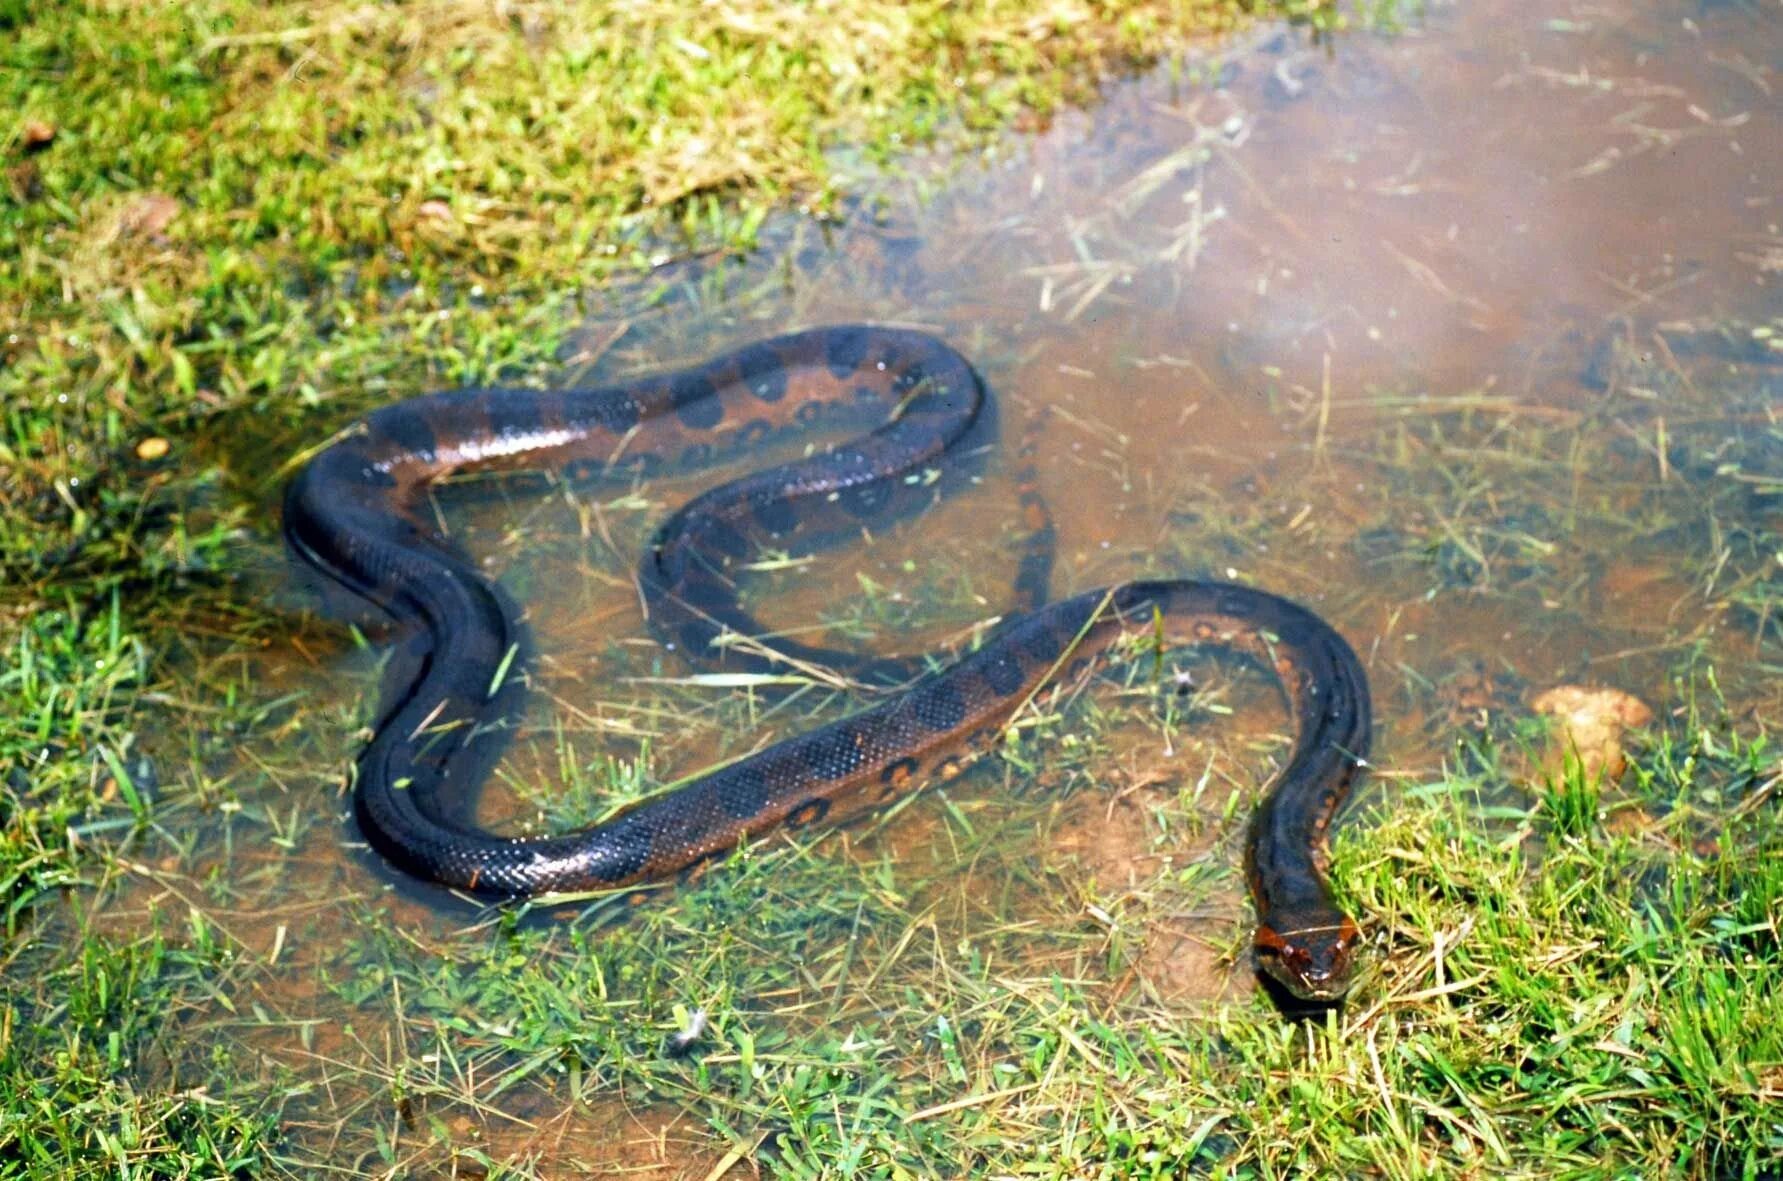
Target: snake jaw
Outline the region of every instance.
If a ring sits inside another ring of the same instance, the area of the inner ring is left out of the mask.
[[[1348,990],[1355,967],[1355,951],[1360,938],[1360,931],[1349,917],[1338,913],[1331,922],[1297,927],[1285,935],[1267,923],[1259,927],[1254,943],[1258,967],[1295,997],[1306,1001],[1333,1002],[1341,999]]]

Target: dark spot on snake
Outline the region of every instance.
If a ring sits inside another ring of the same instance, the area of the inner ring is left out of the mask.
[[[1237,618],[1252,618],[1255,614],[1255,604],[1251,597],[1241,591],[1236,593],[1228,591],[1220,595],[1216,609],[1219,613]]]
[[[956,689],[946,681],[938,681],[923,689],[914,690],[917,719],[927,729],[933,732],[941,732],[953,729],[962,723],[966,710],[965,703]]]
[[[737,359],[739,376],[752,395],[761,401],[770,403],[777,402],[785,396],[788,386],[788,374],[779,356],[771,349],[758,344],[744,349]]]
[[[849,378],[864,362],[870,350],[870,334],[860,326],[834,329],[825,334],[825,364],[836,378]]]
[[[852,773],[859,767],[862,756],[852,727],[845,723],[814,733],[802,744],[806,767],[819,779],[838,778]]]
[[[510,437],[535,435],[543,429],[540,397],[529,390],[490,390],[487,395],[486,409],[490,428],[498,436]]]
[[[681,452],[677,460],[681,466],[691,468],[709,466],[715,458],[716,449],[711,442],[699,442],[688,445]]]
[[[1022,642],[1022,649],[1026,655],[1037,662],[1048,663],[1056,659],[1063,648],[1059,639],[1049,627],[1038,627]]]
[[[801,426],[808,427],[816,425],[824,415],[824,408],[820,403],[812,402],[807,402],[800,405],[795,412],[795,419]]]
[[[640,823],[627,817],[621,817],[597,848],[592,851],[594,864],[590,871],[590,877],[599,882],[613,883],[634,878],[649,863],[652,847],[649,833]]]
[[[632,395],[618,391],[610,391],[593,401],[589,409],[593,420],[614,434],[623,434],[638,424],[642,416],[642,409]]]
[[[864,385],[855,385],[852,391],[852,397],[856,402],[867,403],[879,401],[881,396],[879,392],[870,386]]]
[[[342,446],[340,451],[324,451],[310,462],[291,485],[291,496],[326,496],[329,487],[335,483],[344,483],[368,489],[389,489],[396,486],[396,477],[377,467],[366,456]]]
[[[1007,697],[1020,689],[1026,681],[1019,659],[1007,654],[1000,654],[988,662],[983,669],[983,675],[995,693],[1000,697]]]
[[[691,429],[711,429],[723,420],[724,408],[711,381],[701,374],[683,374],[673,378],[670,387],[671,402],[680,421]]]
[[[793,503],[783,498],[761,499],[752,505],[754,521],[773,535],[784,534],[793,531],[799,523],[799,515]]]
[[[881,784],[901,789],[917,772],[920,764],[915,757],[904,757],[887,766],[881,773],[880,778]]]
[[[722,632],[720,626],[704,618],[693,618],[682,623],[676,632],[680,644],[690,659],[700,660]]]
[[[424,414],[413,407],[399,405],[373,412],[367,419],[367,425],[375,436],[394,442],[409,454],[430,459],[436,454],[436,438]]]
[[[719,781],[712,786],[713,797],[725,814],[733,819],[745,820],[757,815],[768,805],[769,789],[761,768],[747,763],[742,763],[719,773]]]
[[[845,512],[858,519],[871,517],[880,513],[891,499],[895,489],[885,483],[871,482],[840,490],[836,495],[837,502]]]
[[[698,517],[690,529],[690,541],[696,552],[714,553],[733,560],[741,559],[752,552],[753,547],[750,539],[744,531],[724,517],[714,515]]]
[[[674,598],[678,607],[704,617],[715,624],[719,615],[723,614],[732,599],[732,584],[722,571],[715,567],[708,556],[695,553],[681,566],[675,579]]]

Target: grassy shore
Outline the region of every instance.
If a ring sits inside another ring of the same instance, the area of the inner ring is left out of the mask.
[[[1031,854],[1097,828],[1107,761],[1135,734],[1193,746],[1193,721],[1238,708],[1217,691],[1164,718],[1144,691],[1060,703],[1022,732],[974,790],[945,794],[896,855],[837,856],[858,834],[750,852],[713,884],[607,924],[510,914],[428,922],[363,876],[347,885],[313,876],[309,842],[339,843],[338,805],[316,799],[364,715],[350,693],[322,703],[260,676],[268,640],[312,627],[275,608],[273,501],[287,456],[369,407],[422,388],[550,374],[603,286],[687,254],[750,251],[776,211],[844,214],[909,147],[1042,120],[1118,73],[1248,18],[1228,3],[779,4],[0,4],[0,442],[0,1177],[559,1176],[619,1161],[668,1175],[884,1176],[1773,1176],[1783,1152],[1783,847],[1774,818],[1778,765],[1751,687],[1722,693],[1707,642],[1676,659],[1677,694],[1618,787],[1527,773],[1528,727],[1447,728],[1430,741],[1455,752],[1442,771],[1404,781],[1337,846],[1335,873],[1349,902],[1372,917],[1379,971],[1346,1012],[1286,1023],[1263,998],[1161,980],[1153,931],[1178,931],[1219,979],[1245,948],[1230,922],[1249,781],[1281,743],[1207,753],[1218,773],[1123,809],[1153,872],[1135,889]],[[1583,611],[1569,557],[1545,539],[1579,530],[1574,464],[1630,472],[1646,461],[1477,412],[1421,416],[1354,445],[1383,470],[1448,473],[1401,487],[1407,510],[1340,544],[1435,597],[1478,585]],[[1596,545],[1689,544],[1691,584],[1754,636],[1748,682],[1775,660],[1778,584],[1757,450],[1585,512]],[[596,762],[545,735],[534,757],[562,767],[583,798],[539,803],[567,821],[655,784],[649,760]],[[725,702],[673,685],[628,707],[638,726],[703,710],[728,732],[842,704]],[[1291,544],[1279,521],[1223,517],[1181,530],[1185,549]],[[1462,490],[1540,469],[1515,529]],[[1398,705],[1432,714],[1447,688],[1408,677]],[[1284,3],[1265,12],[1332,23],[1322,5]]]

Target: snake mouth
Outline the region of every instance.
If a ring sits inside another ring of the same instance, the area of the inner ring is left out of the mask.
[[[1274,980],[1299,1000],[1310,1002],[1333,1003],[1342,1000],[1349,990],[1350,982],[1347,972],[1330,978],[1315,979],[1282,970],[1271,970],[1269,963],[1265,961],[1263,970]]]
[[[1285,935],[1267,923],[1259,927],[1254,943],[1258,969],[1298,999],[1327,1004],[1341,1000],[1351,988],[1356,967],[1354,955],[1360,932],[1347,916],[1337,916],[1336,921],[1296,928]]]
[[[1349,990],[1351,982],[1347,971],[1314,975],[1293,971],[1279,961],[1269,957],[1259,957],[1258,966],[1264,974],[1298,1000],[1310,1002],[1330,1003],[1342,1000]]]

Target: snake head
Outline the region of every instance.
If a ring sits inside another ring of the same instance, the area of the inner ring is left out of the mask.
[[[1326,922],[1298,923],[1284,933],[1267,920],[1258,927],[1254,942],[1258,968],[1301,1001],[1331,1002],[1341,999],[1351,984],[1361,932],[1349,917],[1334,911]]]

